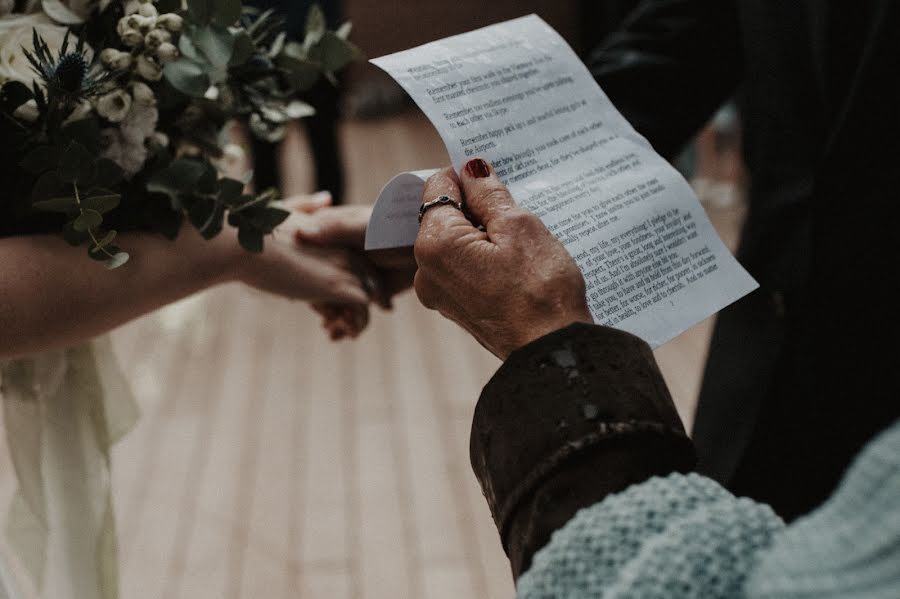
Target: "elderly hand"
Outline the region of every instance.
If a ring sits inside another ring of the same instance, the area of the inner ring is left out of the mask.
[[[467,163],[459,179],[450,167],[429,178],[424,194],[426,201],[445,195],[463,202],[471,216],[485,227],[481,231],[457,208],[445,205],[432,208],[424,215],[415,247],[418,270],[415,279],[415,290],[422,304],[458,323],[490,351],[504,360],[515,350],[538,338],[576,322],[593,322],[585,297],[585,284],[582,274],[560,241],[556,239],[536,216],[516,205],[508,190],[485,161],[476,158]]]

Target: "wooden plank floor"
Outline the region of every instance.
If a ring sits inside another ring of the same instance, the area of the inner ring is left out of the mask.
[[[114,344],[130,376],[143,412],[139,427],[114,450],[114,491],[121,541],[122,596],[129,599],[235,599],[239,598],[368,599],[511,598],[513,589],[505,559],[483,498],[468,464],[468,430],[476,397],[499,363],[452,324],[420,308],[410,294],[399,300],[393,314],[377,314],[369,331],[357,343],[331,344],[308,307],[225,285],[127,325],[114,333]],[[385,121],[346,124],[342,129],[349,172],[349,196],[356,202],[371,202],[384,182],[398,171],[439,165],[448,161],[435,133],[421,116],[412,114]],[[684,417],[690,419],[711,324],[706,321],[658,351],[658,357]],[[297,140],[287,154],[293,162],[291,189],[308,188],[305,146]],[[4,443],[0,456],[0,500],[5,507],[15,484]],[[713,215],[727,239],[734,244],[740,212],[730,208]]]

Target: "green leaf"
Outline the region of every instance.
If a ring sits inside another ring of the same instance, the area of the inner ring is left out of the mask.
[[[0,111],[10,114],[14,113],[18,108],[35,97],[32,92],[24,83],[17,81],[9,81],[0,88]]]
[[[20,167],[33,174],[40,174],[49,170],[54,169],[58,166],[60,155],[58,148],[50,146],[38,146],[26,154],[20,163]]]
[[[77,212],[78,208],[74,197],[60,197],[51,199],[34,202],[32,205],[34,209],[43,212],[48,212],[70,214]]]
[[[70,245],[76,247],[80,245],[89,239],[89,233],[82,231],[78,231],[74,229],[74,221],[65,224],[63,231],[63,239]]]
[[[233,51],[229,66],[239,66],[244,64],[255,54],[256,49],[251,37],[244,31],[235,34]]]
[[[108,270],[114,270],[126,264],[130,260],[130,256],[127,252],[120,251],[116,253],[115,252],[114,256],[105,262],[105,265]]]
[[[263,226],[263,231],[266,233],[270,233],[290,216],[290,212],[279,208],[266,207],[262,216]]]
[[[114,241],[117,236],[117,232],[114,230],[110,230],[101,240],[100,238],[91,250],[92,251],[97,251],[110,245]]]
[[[198,98],[203,97],[205,93],[209,88],[211,84],[210,77],[201,65],[189,59],[182,57],[168,64],[164,70],[164,75],[166,79],[174,88],[188,96]]]
[[[189,15],[192,21],[201,25],[209,23],[212,19],[215,11],[215,0],[187,0],[187,7]]]
[[[255,253],[262,253],[264,246],[264,234],[260,231],[254,228],[245,226],[240,228],[238,232],[238,239],[241,246],[247,251]]]
[[[230,26],[234,24],[241,18],[242,8],[242,4],[240,0],[215,0],[215,10],[213,14],[213,21],[223,26]]]
[[[343,40],[347,40],[352,30],[352,23],[348,21],[344,23],[336,30],[335,35]]]
[[[74,220],[73,227],[76,231],[85,232],[94,229],[102,224],[103,218],[101,214],[94,210],[85,210]]]
[[[276,65],[283,70],[287,79],[293,88],[297,91],[304,91],[312,88],[319,79],[321,75],[319,68],[313,63],[308,60],[288,55],[284,53],[276,59]]]
[[[147,190],[152,193],[160,193],[169,197],[172,209],[181,210],[182,206],[181,196],[190,194],[196,189],[198,182],[204,175],[206,167],[201,160],[184,158],[175,160],[165,168],[153,174],[148,181],[146,185]]]
[[[305,43],[308,47],[317,43],[323,36],[326,32],[327,28],[325,16],[321,8],[318,4],[313,4],[310,8],[306,18],[305,31]]]
[[[39,177],[32,190],[32,201],[36,202],[53,198],[59,196],[64,185],[59,175],[56,171],[48,171]],[[71,193],[71,186],[69,190]]]
[[[362,55],[358,48],[351,43],[339,37],[334,32],[326,32],[322,37],[318,44],[310,48],[309,55],[310,59],[319,62],[324,70],[330,72],[335,72],[344,68]]]
[[[216,25],[207,25],[196,30],[191,36],[192,43],[212,65],[220,68],[229,65],[234,52],[235,38],[226,28]]]
[[[121,198],[121,194],[100,188],[95,188],[90,191],[82,201],[82,208],[89,209],[104,214],[116,208],[120,204]]]
[[[92,172],[94,157],[83,145],[76,141],[72,141],[61,157],[59,165],[59,176],[65,182],[75,183],[89,177]]]
[[[218,180],[218,201],[227,205],[234,205],[239,201],[242,196],[244,184],[239,181],[229,178],[223,178]]]
[[[189,211],[189,217],[192,223],[205,239],[212,239],[220,233],[224,225],[225,208],[220,204],[207,198],[201,198],[194,202]]]

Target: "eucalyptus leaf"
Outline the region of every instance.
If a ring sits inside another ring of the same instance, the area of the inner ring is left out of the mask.
[[[310,59],[319,62],[325,71],[334,72],[339,71],[361,56],[361,53],[356,46],[331,32],[326,32],[318,43],[314,47],[310,48],[309,55]]]
[[[310,61],[283,54],[276,59],[276,64],[284,73],[287,80],[296,91],[304,91],[313,87],[321,75],[317,66]]]
[[[257,253],[262,253],[264,246],[264,233],[254,228],[245,226],[240,228],[238,231],[238,239],[241,247],[250,252]]]
[[[316,112],[313,106],[299,100],[290,101],[285,108],[285,112],[290,118],[295,120],[313,116]]]
[[[216,0],[186,0],[187,7],[189,15],[192,21],[201,25],[209,23],[212,19],[215,11]]]
[[[120,204],[121,198],[120,194],[104,189],[99,188],[90,191],[81,203],[83,208],[94,210],[102,214],[104,214],[116,208]]]
[[[280,54],[284,48],[287,38],[286,32],[280,32],[273,42],[268,52],[268,56],[271,58],[274,58]]]
[[[61,156],[59,164],[59,177],[65,182],[76,183],[90,176],[92,169],[94,157],[82,144],[76,141],[72,141],[66,150]]]
[[[58,167],[60,156],[59,150],[52,146],[37,146],[25,155],[20,164],[22,168],[31,173],[36,175]]]
[[[103,220],[102,214],[94,210],[83,210],[79,216],[74,220],[73,227],[76,231],[85,232],[94,229],[102,224]]]
[[[239,66],[244,64],[253,56],[256,51],[255,46],[250,36],[246,32],[242,31],[235,35],[233,51],[231,59],[229,63],[230,66]]]
[[[113,257],[106,261],[105,265],[108,270],[114,270],[126,264],[130,260],[130,256],[127,252],[120,251],[115,253]]]
[[[206,168],[202,161],[194,159],[182,158],[174,161],[165,168],[153,174],[148,181],[146,187],[149,192],[166,194],[170,199],[175,210],[181,207],[180,198],[182,194],[192,192],[197,186],[198,182],[204,175]]]
[[[43,212],[49,212],[67,214],[71,214],[78,211],[77,203],[74,197],[58,197],[52,199],[35,202],[31,205],[34,209]]]
[[[218,180],[218,201],[230,206],[238,204],[243,192],[244,184],[239,181],[229,178],[223,178]]]
[[[344,23],[336,30],[335,35],[343,40],[347,40],[352,30],[352,23],[348,21]]]
[[[327,28],[325,16],[321,8],[318,4],[312,4],[307,15],[305,27],[305,43],[308,47],[312,45],[317,44],[326,32]]]
[[[218,25],[206,25],[193,32],[191,39],[198,51],[215,67],[223,67],[228,66],[234,53],[235,37],[225,28]]]
[[[64,184],[57,171],[48,171],[39,177],[32,190],[32,201],[36,202],[49,199],[56,197],[60,194]],[[71,185],[68,190],[71,192]]]
[[[197,63],[189,59],[182,57],[167,65],[164,70],[164,75],[167,81],[176,89],[186,95],[197,98],[202,98],[212,83],[206,71]]]
[[[65,224],[63,231],[63,238],[68,244],[75,247],[79,246],[89,239],[89,233],[82,231],[78,231],[74,229],[74,221]]]
[[[64,25],[79,25],[84,23],[84,19],[71,10],[60,0],[42,0],[41,4],[44,11],[49,17],[58,23]]]
[[[111,230],[102,238],[97,241],[90,250],[92,253],[97,252],[103,249],[108,247],[117,237],[117,233],[115,230]]]
[[[281,224],[290,216],[290,212],[279,208],[271,207],[266,207],[262,215],[262,228],[265,233],[271,233],[275,228]]]
[[[179,38],[178,45],[179,51],[181,55],[195,62],[200,63],[204,62],[204,58],[194,44],[189,35],[181,35]]]

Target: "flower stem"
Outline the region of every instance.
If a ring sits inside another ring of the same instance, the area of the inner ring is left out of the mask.
[[[106,248],[100,246],[100,242],[97,238],[93,228],[88,228],[87,232],[96,247],[107,256],[111,259],[116,257],[109,252]],[[79,189],[77,183],[73,181],[73,186],[75,195],[76,205],[83,216],[84,213],[80,197]]]

